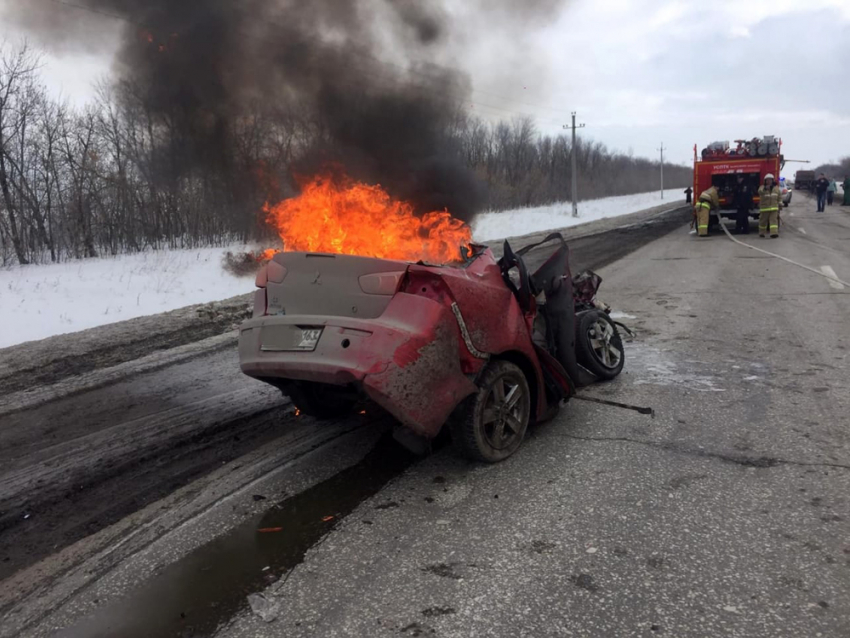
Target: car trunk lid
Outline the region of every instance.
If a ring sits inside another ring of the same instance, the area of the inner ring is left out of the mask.
[[[271,276],[266,284],[267,300],[266,315],[281,315],[339,316],[366,319],[377,318],[384,312],[409,264],[403,261],[357,256],[322,253],[284,252],[274,256],[273,261],[284,269],[281,281],[274,281]]]

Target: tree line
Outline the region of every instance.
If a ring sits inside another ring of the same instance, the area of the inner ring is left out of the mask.
[[[74,108],[50,95],[40,78],[40,54],[25,44],[0,49],[0,264],[9,265],[92,257],[164,247],[187,248],[271,237],[261,212],[264,202],[295,194],[287,177],[291,168],[321,139],[327,126],[298,104],[270,105],[261,103],[235,123],[233,155],[201,166],[187,160],[177,114],[151,110],[139,88],[123,82],[105,82],[98,86],[93,100],[83,108]],[[571,198],[571,154],[577,154],[578,190],[582,199],[649,191],[659,187],[659,162],[611,151],[601,144],[578,138],[574,148],[567,136],[540,135],[529,117],[492,124],[458,109],[445,135],[447,150],[476,173],[485,186],[484,203],[490,210],[544,204]],[[691,179],[691,168],[665,164],[665,184],[683,188]]]
[[[822,173],[829,177],[838,181],[842,181],[848,177],[850,177],[850,156],[843,158],[836,163],[834,162],[818,166],[815,170],[816,176]]]

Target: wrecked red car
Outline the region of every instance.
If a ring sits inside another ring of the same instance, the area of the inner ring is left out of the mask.
[[[413,434],[432,440],[448,422],[456,445],[470,458],[492,463],[506,458],[519,447],[530,423],[550,419],[578,387],[599,379],[613,379],[623,368],[623,346],[617,328],[595,296],[601,279],[589,271],[571,278],[568,246],[556,233],[540,243],[557,241],[559,246],[535,272],[529,274],[524,258],[539,243],[514,252],[506,241],[503,258],[496,260],[488,247],[475,245],[463,250],[463,262],[444,266],[346,255],[293,252],[278,253],[257,274],[254,315],[241,326],[239,349],[242,372],[280,388],[303,413],[321,418],[337,417],[349,412],[364,395],[385,409]]]

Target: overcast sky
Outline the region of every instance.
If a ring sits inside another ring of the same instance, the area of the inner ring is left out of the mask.
[[[486,33],[476,32],[474,18],[459,0],[452,10],[456,37],[466,53],[455,62],[470,71],[475,89],[469,107],[487,119],[509,118],[520,113],[534,115],[541,132],[560,133],[572,109],[588,127],[580,133],[617,149],[641,156],[655,156],[662,141],[672,162],[691,163],[695,144],[772,134],[782,137],[784,156],[820,164],[850,154],[850,0],[685,0],[669,2],[654,0],[573,0],[546,26],[534,25],[534,36],[522,38],[523,24],[512,23]],[[44,78],[53,90],[80,104],[90,97],[92,82],[108,74],[115,38],[106,33],[98,50],[85,54],[54,51],[45,58]],[[788,164],[788,175],[800,165]],[[6,37],[23,35],[6,30]],[[3,0],[41,2],[47,0]]]

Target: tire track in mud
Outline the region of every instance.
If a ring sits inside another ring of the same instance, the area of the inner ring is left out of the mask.
[[[120,519],[216,467],[282,435],[294,418],[288,401],[272,388],[259,387],[239,390],[122,423],[52,445],[36,452],[0,475],[0,579],[6,578],[17,570]]]

